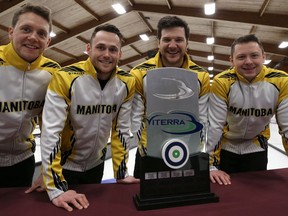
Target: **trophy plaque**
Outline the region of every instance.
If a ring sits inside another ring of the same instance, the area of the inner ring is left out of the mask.
[[[198,77],[196,73],[180,68],[165,67],[147,71],[146,77],[144,80],[144,88],[148,89],[146,90],[147,140],[147,156],[141,158],[140,192],[133,197],[134,202],[138,210],[145,210],[214,202],[218,202],[219,198],[215,194],[210,192],[209,163],[209,155],[202,152],[203,146],[201,139],[203,126],[200,122],[199,118],[198,91]]]

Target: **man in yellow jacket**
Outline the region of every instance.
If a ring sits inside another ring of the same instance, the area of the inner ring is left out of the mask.
[[[45,187],[50,199],[54,205],[72,211],[74,206],[79,209],[87,208],[89,203],[85,195],[70,189],[68,185],[101,183],[103,172],[108,140],[111,132],[111,144],[114,175],[118,183],[129,183],[140,182],[128,174],[127,166],[130,141],[130,117],[132,102],[135,90],[135,80],[133,76],[117,67],[118,62],[121,56],[121,45],[122,35],[117,27],[107,24],[96,27],[86,48],[89,57],[86,61],[82,61],[62,68],[52,79],[48,87],[43,114],[43,123],[41,141],[42,173]]]
[[[33,134],[37,122],[37,117],[42,113],[47,89],[50,80],[52,76],[60,67],[56,62],[43,56],[43,52],[48,46],[51,40],[49,34],[52,30],[51,17],[50,9],[42,6],[27,4],[15,12],[12,21],[12,25],[9,29],[9,37],[11,42],[6,45],[0,46],[0,84],[1,88],[0,101],[0,187],[27,187],[31,186],[35,167],[35,160],[34,155],[36,144]]]
[[[263,65],[265,58],[265,52],[262,44],[255,35],[246,35],[236,39],[231,47],[231,60],[233,67],[215,76],[211,89],[209,104],[209,125],[207,137],[207,151],[210,155],[210,177],[212,182],[227,185],[231,184],[230,173],[254,171],[267,169],[268,157],[267,159],[268,142],[270,135],[270,131],[269,126],[271,118],[275,114],[282,138],[284,147],[288,153],[288,115],[287,111],[288,107],[288,75],[286,72],[267,67]]]
[[[198,77],[199,99],[199,118],[204,127],[202,133],[202,143],[205,144],[205,137],[206,135],[205,130],[207,123],[208,99],[209,95],[210,83],[209,73],[192,61],[186,51],[188,48],[189,33],[190,35],[188,24],[183,20],[176,16],[165,16],[158,21],[158,31],[157,35],[159,42],[159,50],[155,56],[135,67],[130,71],[134,76],[136,80],[136,91],[133,103],[131,118],[132,123],[131,130],[133,134],[134,141],[137,143],[138,147],[136,155],[134,173],[134,177],[140,178],[140,159],[147,154],[146,119],[146,74],[148,70],[163,67],[174,67],[186,69],[191,71],[191,73],[196,73]]]

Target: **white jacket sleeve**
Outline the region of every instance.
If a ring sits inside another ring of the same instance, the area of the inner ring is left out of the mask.
[[[60,135],[64,127],[66,119],[66,115],[67,104],[63,98],[52,91],[48,89],[47,93],[44,107],[43,112],[41,140],[42,171],[44,183],[45,186],[50,199],[51,200],[68,190],[68,187],[63,175],[62,174],[62,166],[60,165],[61,159],[61,139]]]

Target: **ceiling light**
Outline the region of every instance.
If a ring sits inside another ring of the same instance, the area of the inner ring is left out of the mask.
[[[208,70],[211,71],[215,68],[213,67],[208,67]]]
[[[214,44],[215,40],[215,38],[213,37],[207,37],[206,39],[206,43],[209,45]]]
[[[49,35],[51,36],[49,37],[55,37],[56,35],[56,33],[52,31],[51,31]]]
[[[140,35],[139,35],[142,40],[144,41],[148,41],[149,40],[149,36],[148,38],[147,34],[142,34]]]
[[[216,7],[215,2],[211,2],[213,3],[207,3],[204,5],[204,9],[205,15],[211,15],[215,13],[215,9]]]
[[[210,55],[206,58],[210,61],[214,60],[214,56],[212,55]]]
[[[283,41],[278,47],[280,48],[284,48],[288,47],[288,41]]]
[[[214,77],[214,74],[209,74],[209,77],[212,78]]]
[[[117,4],[113,4],[112,6],[115,11],[119,14],[123,14],[127,12],[126,11],[122,5],[118,3]]]
[[[272,61],[270,60],[265,60],[263,64],[266,65],[270,63]]]

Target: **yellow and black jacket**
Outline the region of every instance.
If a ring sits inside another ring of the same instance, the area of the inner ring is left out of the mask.
[[[211,169],[220,165],[220,150],[224,149],[239,155],[244,154],[262,151],[266,150],[270,136],[269,124],[272,117],[275,114],[283,139],[283,144],[287,152],[288,150],[287,142],[288,132],[288,73],[263,66],[262,70],[256,78],[250,83],[242,76],[236,72],[235,68],[231,68],[215,76],[211,89],[209,103],[209,122],[207,142],[207,151],[210,155],[210,161]]]
[[[41,139],[41,146],[44,181],[48,194],[51,200],[67,190],[67,184],[62,173],[62,167],[68,170],[83,172],[95,167],[105,160],[106,149],[111,129],[111,144],[113,165],[115,178],[122,179],[126,177],[127,173],[127,166],[130,136],[130,115],[133,97],[135,90],[135,80],[132,75],[117,68],[102,90],[97,76],[97,73],[89,58],[85,61],[79,62],[61,69],[52,79],[47,92],[43,115],[43,123]]]
[[[60,67],[56,62],[42,56],[38,57],[34,62],[30,63],[23,60],[14,50],[12,43],[7,44],[9,45],[0,46],[0,121],[0,167],[12,166],[32,156],[36,146],[33,134],[36,125],[35,118],[41,114],[44,104],[45,96],[49,82],[52,76]]]

